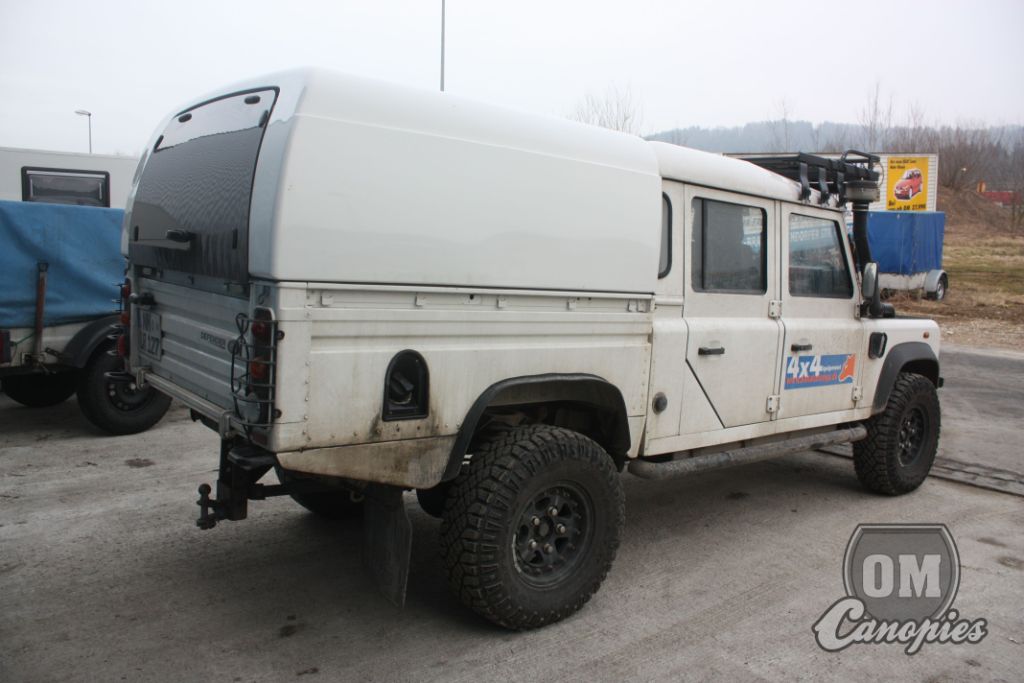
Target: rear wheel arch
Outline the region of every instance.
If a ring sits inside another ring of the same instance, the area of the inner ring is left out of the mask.
[[[500,416],[520,411],[527,415],[525,424],[540,423],[564,427],[583,433],[606,450],[620,469],[625,462],[631,443],[626,406],[621,392],[616,386],[599,376],[587,374],[561,374],[554,373],[510,378],[493,384],[480,394],[468,411],[456,438],[442,480],[451,480],[458,474],[465,456],[490,429],[500,427]],[[575,424],[572,420],[585,420],[587,425]]]

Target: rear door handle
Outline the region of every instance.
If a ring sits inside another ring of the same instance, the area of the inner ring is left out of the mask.
[[[180,243],[190,243],[194,238],[194,233],[181,229],[168,229],[165,234],[165,239]]]
[[[808,343],[795,343],[791,345],[791,351],[796,352],[804,351],[808,351],[812,350],[812,344]]]
[[[725,351],[724,347],[718,346],[720,347],[699,347],[698,354],[702,356],[709,355],[723,355]]]

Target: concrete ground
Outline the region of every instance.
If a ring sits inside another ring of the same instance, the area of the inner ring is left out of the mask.
[[[679,679],[1013,681],[1024,679],[1024,506],[1019,496],[935,478],[907,497],[885,498],[861,492],[848,459],[813,452],[673,482],[648,482],[626,475],[627,529],[615,566],[598,595],[577,616],[529,634],[505,632],[479,619],[449,595],[435,544],[438,523],[406,498],[416,533],[408,605],[398,610],[377,596],[360,560],[361,527],[355,522],[326,523],[283,498],[251,503],[250,519],[203,532],[194,527],[196,485],[215,479],[216,437],[177,407],[151,432],[121,439],[96,435],[71,401],[50,410],[27,410],[0,395],[0,681],[272,681],[283,680],[606,681]],[[929,645],[911,658],[895,645],[857,645],[834,655],[818,649],[810,627],[843,592],[841,569],[844,548],[856,524],[866,522],[943,522],[959,545],[963,576],[955,605],[964,618],[988,620],[989,636],[978,645]],[[1024,473],[1016,435],[1024,417],[1024,354],[983,354],[954,349],[946,356],[942,458]]]

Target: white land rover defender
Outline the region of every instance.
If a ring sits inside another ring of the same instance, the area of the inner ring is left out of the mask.
[[[181,400],[220,437],[220,467],[215,489],[201,485],[199,527],[246,518],[248,501],[282,493],[323,516],[363,515],[368,557],[383,591],[396,603],[404,600],[412,533],[401,494],[414,489],[424,510],[441,518],[440,548],[452,587],[465,604],[499,625],[522,630],[556,621],[576,611],[597,591],[617,552],[625,511],[619,471],[647,478],[673,477],[842,442],[854,442],[856,475],[871,492],[900,495],[919,487],[931,468],[939,434],[939,329],[933,321],[895,317],[880,298],[866,238],[866,206],[878,193],[872,158],[852,152],[839,161],[801,154],[741,160],[643,140],[634,136],[318,70],[300,70],[261,78],[204,98],[169,117],[148,146],[129,200],[123,240],[130,259],[130,378]],[[849,201],[857,214],[851,248],[840,207]],[[272,469],[281,483],[258,483]]]

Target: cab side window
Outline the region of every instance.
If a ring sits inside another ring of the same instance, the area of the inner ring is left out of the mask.
[[[793,296],[806,297],[853,298],[853,285],[847,262],[841,245],[842,233],[839,225],[836,221],[795,214],[791,214],[789,221],[789,293]]]
[[[695,291],[752,294],[764,294],[767,290],[767,231],[766,212],[761,208],[705,199],[695,199],[693,203],[692,258],[692,286]]]

